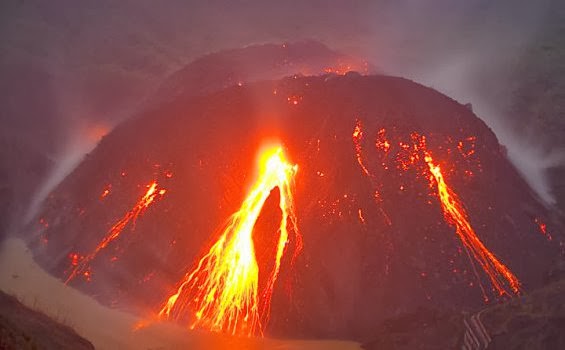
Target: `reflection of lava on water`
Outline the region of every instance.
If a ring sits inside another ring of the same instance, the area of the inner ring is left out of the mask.
[[[70,264],[81,265],[77,252],[99,252],[89,263],[90,281],[75,278],[72,285],[97,296],[104,303],[121,305],[143,311],[162,309],[161,315],[196,327],[244,335],[265,333],[279,335],[359,338],[371,333],[373,325],[393,316],[423,307],[471,310],[484,306],[485,300],[505,299],[542,284],[542,274],[559,251],[556,225],[506,159],[493,133],[464,106],[430,89],[399,78],[353,74],[297,77],[233,87],[199,97],[179,99],[118,127],[45,203],[34,248],[38,261],[61,277]],[[105,232],[122,216],[139,197],[137,187],[150,177],[168,190],[131,228],[136,234],[119,235],[107,241]],[[278,152],[276,172],[260,171],[254,183],[252,166],[256,151],[265,139],[273,136],[282,141],[290,163]],[[210,241],[210,235],[226,217],[232,218]],[[294,256],[301,246],[295,225],[299,222],[304,245],[301,254]],[[545,232],[554,233],[550,242]],[[105,241],[105,249],[95,250]],[[299,172],[291,164],[300,164]]]

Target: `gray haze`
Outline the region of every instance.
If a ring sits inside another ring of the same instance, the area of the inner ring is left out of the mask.
[[[98,141],[99,137],[88,136],[90,128],[108,130],[117,123],[132,114],[145,97],[151,94],[165,77],[200,55],[213,51],[257,43],[316,39],[333,48],[367,59],[388,74],[406,77],[437,89],[463,103],[471,102],[475,111],[496,133],[502,143],[508,147],[510,158],[544,201],[551,205],[556,201],[546,177],[546,169],[563,163],[562,144],[545,140],[544,129],[539,127],[534,137],[526,137],[526,133],[535,127],[523,121],[533,119],[534,110],[524,116],[514,112],[520,90],[527,80],[520,77],[536,70],[536,48],[540,40],[559,29],[561,5],[556,1],[429,0],[425,2],[414,0],[384,1],[211,1],[203,2],[174,0],[157,2],[148,0],[109,1],[37,0],[20,1],[10,0],[1,4],[1,41],[0,72],[5,77],[1,121],[6,127],[1,136],[4,143],[21,145],[21,156],[5,150],[2,159],[18,168],[27,167],[22,160],[27,155],[43,158],[41,166],[29,179],[13,178],[13,167],[2,164],[0,177],[16,183],[10,196],[23,203],[11,212],[32,214],[41,201]],[[549,111],[544,117],[552,123],[560,117]],[[539,105],[545,96],[534,95],[532,103]],[[554,77],[559,83],[564,72]]]

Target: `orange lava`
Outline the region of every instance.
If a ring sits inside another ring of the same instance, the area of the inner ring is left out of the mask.
[[[358,211],[358,217],[361,224],[365,224],[366,222],[361,208],[359,208]]]
[[[263,326],[268,322],[272,292],[281,268],[281,261],[289,241],[289,228],[295,235],[295,255],[302,249],[302,242],[298,231],[291,188],[298,167],[289,163],[280,147],[276,147],[261,153],[258,177],[239,210],[229,218],[219,238],[199,261],[196,267],[182,279],[176,292],[169,297],[159,313],[160,319],[182,319],[188,314],[191,319],[190,329],[197,328],[243,336],[263,335]],[[278,231],[279,235],[274,265],[264,290],[259,292],[259,270],[252,237],[254,227],[264,205],[272,190],[277,187],[280,192],[279,205],[282,215]]]
[[[355,148],[355,153],[357,161],[363,172],[366,176],[370,176],[370,174],[368,170],[364,164],[362,156],[362,147],[361,143],[363,138],[362,124],[360,120],[357,120],[356,123],[352,136]]]
[[[473,264],[473,259],[482,267],[499,295],[520,294],[520,283],[516,276],[484,245],[475,232],[470,223],[463,205],[453,189],[448,186],[446,182],[440,166],[435,163],[427,147],[426,137],[414,132],[410,136],[410,142],[398,142],[398,151],[393,158],[399,171],[406,171],[414,167],[419,170],[424,177],[428,178],[430,187],[437,190],[436,194],[440,202],[445,220],[456,228],[456,232],[462,243],[470,259],[477,278],[481,280]],[[382,154],[381,163],[385,171],[390,169],[385,161],[391,150],[392,143],[386,138],[386,129],[379,129],[375,144],[377,150]],[[457,143],[457,148],[462,157],[467,159],[475,155],[475,145],[476,137],[471,136]],[[357,158],[364,172],[366,168],[360,160],[360,150],[359,141],[362,136],[361,127],[361,122],[357,121],[353,137]],[[488,299],[483,289],[484,299]],[[405,191],[405,187],[401,185],[400,189]]]
[[[344,75],[349,72],[353,70],[353,67],[350,65],[343,64],[339,64],[337,65],[332,67],[328,67],[324,68],[324,72],[329,74],[331,73],[339,75]]]
[[[110,184],[106,186],[103,191],[101,195],[100,196],[101,201],[103,199],[109,195],[111,191],[111,184]]]
[[[364,61],[352,60],[351,62],[347,62],[337,61],[334,65],[325,67],[322,72],[329,74],[344,75],[349,72],[356,71],[363,74],[369,74],[368,62]]]
[[[481,266],[490,279],[492,284],[496,289],[500,295],[514,293],[519,295],[520,289],[520,283],[516,276],[501,262],[488,249],[480,240],[470,224],[464,208],[456,194],[453,191],[445,182],[440,166],[435,164],[430,154],[426,151],[424,159],[428,166],[431,175],[437,186],[438,196],[440,200],[446,221],[456,227],[456,232],[466,249]]]
[[[138,217],[155,201],[157,197],[165,194],[166,190],[164,189],[158,189],[158,185],[156,181],[153,181],[146,186],[148,188],[145,194],[139,200],[133,208],[129,211],[115,224],[111,228],[101,242],[97,246],[94,251],[87,255],[78,262],[72,261],[72,270],[65,282],[67,284],[78,275],[82,274],[86,277],[90,278],[90,272],[88,272],[88,265],[97,255],[103,249],[109,244],[120,236],[126,226],[131,223],[135,224]],[[70,255],[75,257],[76,253]]]

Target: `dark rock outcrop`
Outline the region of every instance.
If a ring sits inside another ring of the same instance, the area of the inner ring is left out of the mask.
[[[71,328],[61,324],[53,320],[44,314],[30,309],[21,304],[17,299],[13,297],[0,292],[0,348],[7,350],[57,350],[61,349],[78,350],[94,350],[94,346],[85,339],[80,336]]]

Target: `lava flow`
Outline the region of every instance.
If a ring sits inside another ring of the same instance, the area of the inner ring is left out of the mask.
[[[353,139],[357,161],[362,170],[365,175],[370,176],[370,174],[363,161],[362,154],[362,148],[361,144],[363,137],[362,124],[360,120],[358,120],[357,119],[355,128],[353,134]]]
[[[395,157],[396,167],[399,171],[406,171],[412,167],[423,167],[422,175],[429,180],[430,188],[436,188],[438,197],[446,222],[454,226],[459,237],[470,259],[471,264],[480,282],[472,257],[481,266],[499,295],[520,294],[520,283],[516,276],[482,243],[469,222],[467,214],[462,203],[454,191],[446,184],[443,174],[439,165],[435,164],[430,152],[427,148],[426,138],[416,133],[411,133],[411,143],[399,142],[399,150]],[[361,144],[363,133],[361,121],[357,120],[352,136],[355,149],[355,156],[363,173],[369,177],[374,178],[373,174],[369,173],[361,154],[362,148]],[[386,129],[379,129],[375,145],[378,151],[383,153],[383,157],[387,157],[392,144],[386,138]],[[485,301],[489,300],[480,283]],[[464,156],[471,156],[474,152],[464,153]],[[462,150],[462,142],[458,142],[458,148]],[[385,162],[382,162],[384,169],[389,169]]]
[[[186,274],[175,294],[170,296],[159,313],[161,319],[182,319],[189,313],[195,313],[191,318],[190,328],[198,328],[244,336],[263,335],[263,326],[268,322],[272,292],[281,268],[281,261],[289,241],[290,230],[294,233],[295,255],[299,253],[302,247],[301,237],[298,232],[291,188],[298,167],[287,161],[281,148],[277,147],[261,153],[258,178],[238,211],[229,218],[220,237],[200,260],[192,272]],[[279,235],[274,264],[266,285],[263,291],[259,292],[259,268],[256,258],[252,236],[254,227],[264,205],[272,190],[277,187],[280,192],[279,205],[282,215],[278,231]]]
[[[77,261],[78,253],[71,254],[72,264],[73,267],[71,272],[65,282],[66,284],[80,274],[85,274],[86,277],[90,276],[90,272],[88,270],[88,265],[97,255],[103,249],[120,236],[124,229],[130,222],[134,224],[139,216],[154,202],[157,197],[165,194],[166,190],[164,189],[158,189],[158,185],[156,181],[153,181],[146,186],[148,188],[146,192],[139,200],[133,208],[129,211],[116,223],[112,226],[104,238],[90,254]]]
[[[447,221],[456,227],[456,232],[465,247],[468,254],[470,253],[481,266],[490,279],[492,284],[496,289],[500,295],[509,294],[506,288],[506,284],[510,287],[511,291],[517,294],[520,292],[520,282],[514,274],[488,250],[478,237],[468,220],[467,215],[457,196],[449,186],[445,183],[444,178],[439,165],[435,164],[430,154],[427,151],[424,159],[428,166],[437,186],[438,194],[445,217]]]

